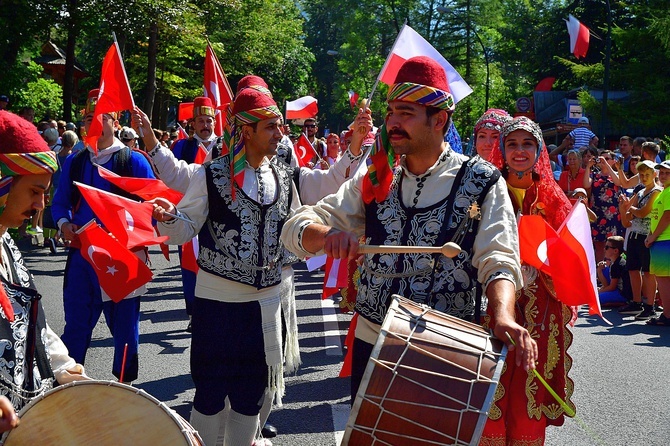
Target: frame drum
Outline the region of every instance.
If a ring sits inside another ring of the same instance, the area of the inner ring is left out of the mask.
[[[6,434],[4,446],[25,445],[93,445],[97,446],[126,445],[202,445],[202,441],[196,431],[179,415],[164,404],[142,390],[118,382],[89,380],[91,381],[76,381],[57,387],[34,399],[22,409],[19,415],[21,422],[19,426]]]
[[[350,414],[342,444],[360,445],[477,445],[482,433],[505,360],[507,349],[504,343],[488,334],[482,327],[415,303],[403,297],[394,295],[392,303],[383,323],[379,337],[373,350]]]

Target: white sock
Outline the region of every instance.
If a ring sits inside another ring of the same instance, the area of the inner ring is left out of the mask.
[[[253,443],[258,427],[259,419],[258,415],[250,416],[243,415],[231,410],[228,416],[228,421],[225,430],[225,435],[224,446],[241,446],[250,445]]]
[[[263,427],[267,421],[272,407],[272,402],[274,398],[274,392],[268,389],[267,388],[265,393],[262,406],[260,410],[259,417],[260,421],[257,436],[257,438],[261,438],[260,432]]]
[[[225,439],[225,432],[228,421],[228,419],[231,409],[230,403],[228,398],[226,397],[225,403],[226,405],[225,409],[219,413],[219,431],[216,446],[223,446]]]
[[[226,409],[214,415],[204,415],[193,408],[191,414],[189,422],[194,429],[197,430],[205,445],[210,446],[216,445],[219,430],[220,416]]]

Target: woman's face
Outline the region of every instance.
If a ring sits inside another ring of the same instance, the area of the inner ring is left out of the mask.
[[[569,152],[567,156],[567,163],[570,168],[578,168],[580,165],[580,160],[579,155],[575,152]]]
[[[531,169],[535,162],[537,154],[537,142],[532,134],[525,130],[515,130],[506,137],[504,142],[505,154],[505,162],[509,167],[518,172],[524,172]]]
[[[477,154],[484,160],[489,160],[492,151],[495,144],[498,140],[500,135],[499,131],[491,129],[482,129],[477,132],[476,141],[475,140]]]

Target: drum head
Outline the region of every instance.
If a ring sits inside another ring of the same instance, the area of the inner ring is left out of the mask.
[[[91,381],[79,381],[53,389],[30,403],[20,414],[20,425],[9,433],[4,443],[5,446],[23,445],[93,445],[97,446],[118,445],[186,445],[190,444],[177,419],[178,415],[143,391],[129,386],[113,382]]]

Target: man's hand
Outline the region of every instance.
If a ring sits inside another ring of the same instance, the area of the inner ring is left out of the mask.
[[[331,228],[325,237],[324,250],[328,256],[337,259],[341,258],[356,259],[358,255],[358,251],[359,245],[357,237],[353,234],[349,232],[341,231]]]
[[[61,230],[63,237],[67,242],[71,242],[75,241],[78,237],[76,232],[79,228],[78,226],[70,222],[66,222],[61,225]]]
[[[5,432],[11,430],[19,425],[19,419],[10,401],[4,396],[0,396],[0,432]]]
[[[515,361],[517,366],[523,366],[525,371],[535,369],[538,356],[538,350],[536,342],[532,339],[529,332],[513,320],[504,319],[502,320],[496,320],[496,324],[494,328],[494,333],[497,338],[503,340],[507,346],[509,352],[515,352]]]
[[[362,144],[367,134],[373,129],[373,123],[370,108],[360,108],[358,113],[354,121],[353,126],[354,132],[353,132],[349,148],[350,151],[353,156],[360,156]]]
[[[146,151],[150,151],[158,144],[158,140],[155,135],[151,126],[151,122],[147,114],[138,107],[136,106],[133,110],[131,116],[131,126],[138,134],[142,135],[142,139],[144,143]]]
[[[175,214],[176,208],[174,204],[167,200],[162,198],[156,198],[148,202],[153,204],[153,211],[152,216],[156,221],[161,222],[171,221],[173,217],[166,214]]]

